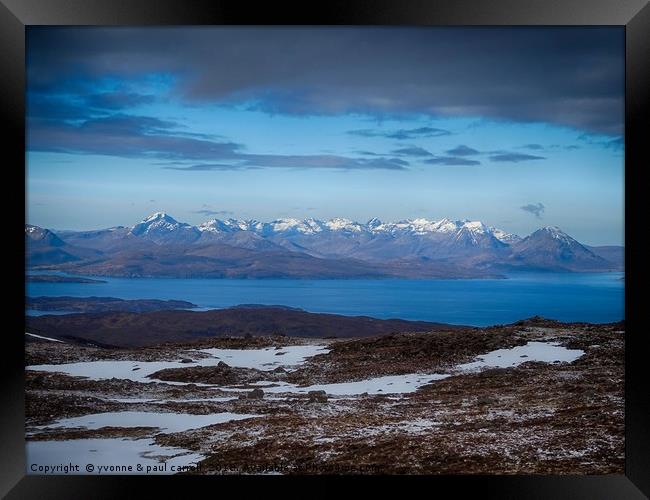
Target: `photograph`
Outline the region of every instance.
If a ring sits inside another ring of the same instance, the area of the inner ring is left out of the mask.
[[[626,26],[281,26],[244,25],[84,26],[29,25],[25,27],[25,327],[24,331],[25,475],[511,475],[620,476],[626,474],[625,312],[625,220]]]

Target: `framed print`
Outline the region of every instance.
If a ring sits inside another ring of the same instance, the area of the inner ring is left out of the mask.
[[[250,8],[230,2],[141,2],[118,6],[111,2],[2,2],[4,92],[11,191],[19,201],[6,214],[23,214],[22,266],[11,266],[9,275],[24,289],[24,305],[6,309],[18,325],[8,330],[3,399],[3,493],[9,498],[133,495],[153,482],[182,487],[186,481],[282,481],[289,476],[311,480],[403,476],[494,498],[642,498],[648,494],[647,436],[648,396],[641,381],[646,353],[635,291],[643,215],[634,175],[648,160],[641,130],[647,118],[649,8],[646,1],[546,3],[536,2],[337,2],[309,9]]]

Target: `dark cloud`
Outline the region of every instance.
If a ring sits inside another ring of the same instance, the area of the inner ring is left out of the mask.
[[[171,160],[195,160],[208,161],[217,159],[236,158],[242,146],[235,143],[201,139],[179,135],[174,131],[175,123],[150,117],[122,115],[90,119],[80,123],[54,122],[47,120],[29,120],[27,139],[29,150],[34,151],[80,154],[92,154],[134,158],[151,158]]]
[[[464,145],[460,145],[455,148],[446,151],[447,154],[454,156],[469,156],[476,155],[480,153],[479,151],[470,147]]]
[[[387,170],[405,170],[409,163],[398,158],[380,158],[366,159],[352,158],[334,155],[270,155],[238,154],[235,158],[238,163],[228,164],[199,164],[187,166],[164,166],[165,169],[184,171],[207,171],[230,170],[242,170],[264,168],[327,169],[352,170],[380,169]]]
[[[27,115],[32,122],[36,120],[64,121],[87,119],[98,114],[91,115],[88,108],[83,100],[73,99],[63,99],[58,95],[27,94]],[[102,113],[98,116],[105,116],[107,113]]]
[[[619,136],[613,138],[595,134],[581,134],[578,138],[578,140],[588,145],[600,147],[617,151],[622,151],[624,148],[624,140],[623,136]]]
[[[335,155],[252,155],[246,154],[239,157],[244,160],[244,166],[259,167],[309,168],[321,168],[351,170],[368,169],[404,170],[410,164],[406,161],[398,158],[374,158],[368,159],[347,157]]]
[[[194,213],[206,216],[226,216],[233,215],[233,211],[221,210],[215,210],[207,208],[203,208],[203,209],[193,211],[192,213]]]
[[[420,128],[394,130],[390,131],[385,131],[377,129],[362,129],[349,131],[348,134],[366,137],[380,137],[401,140],[405,140],[446,136],[452,134],[449,131],[431,127],[418,127]]]
[[[57,89],[83,95],[84,83],[110,78],[127,81],[158,75],[167,76],[173,97],[193,103],[245,104],[270,113],[301,114],[363,113],[379,117],[395,115],[462,116],[558,124],[611,135],[622,134],[624,113],[624,29],[620,27],[415,27],[304,27],[32,27],[27,30],[27,67],[29,91],[49,93]]]
[[[35,94],[30,101],[28,121],[28,148],[32,151],[78,154],[90,154],[162,160],[153,164],[161,164],[163,169],[194,172],[237,170],[278,167],[293,168],[318,168],[348,170],[373,169],[405,170],[409,163],[402,159],[376,154],[370,159],[341,156],[333,154],[297,155],[254,154],[247,152],[243,145],[225,140],[219,136],[187,132],[179,122],[152,117],[126,114],[121,111],[123,107],[149,101],[148,97],[139,94],[120,92],[107,92],[74,98],[64,95],[46,96],[42,94]]]
[[[86,96],[84,100],[84,104],[92,108],[107,110],[124,110],[139,105],[151,103],[155,101],[155,96],[151,95],[144,95],[132,92],[105,92]]]
[[[385,156],[381,154],[369,151],[361,150],[356,150],[358,151],[354,151],[354,153],[366,156]]]
[[[160,168],[170,170],[197,172],[202,171],[223,171],[242,170],[250,168],[239,165],[217,164],[195,164],[197,165],[181,166],[164,166]]]
[[[624,148],[624,141],[623,137],[618,137],[613,139],[604,141],[603,143],[603,147],[610,149],[612,149],[618,151],[622,151]]]
[[[576,145],[558,145],[560,144],[543,145],[534,143],[532,144],[527,144],[519,147],[519,149],[526,149],[536,151],[552,151],[563,150],[568,151],[580,149],[580,146]]]
[[[171,170],[196,171],[235,170],[274,167],[297,168],[319,168],[349,170],[372,169],[404,170],[410,164],[403,159],[390,157],[356,158],[334,155],[283,155],[246,153],[240,144],[184,135],[183,131],[178,129],[179,125],[173,122],[150,117],[116,114],[88,119],[82,122],[54,121],[47,119],[30,119],[28,130],[28,146],[31,151],[107,155],[121,157],[167,160],[162,168]]]
[[[28,115],[31,119],[62,120],[68,121],[75,120],[85,120],[108,116],[112,113],[123,111],[141,104],[151,103],[155,101],[155,96],[128,92],[107,92],[93,94],[85,93],[71,96],[67,94],[28,93],[27,100],[27,109]],[[65,91],[63,88],[58,90]]]
[[[532,203],[520,207],[520,209],[524,211],[532,214],[536,217],[538,218],[542,218],[542,214],[543,216],[545,210],[545,206],[541,203]]]
[[[430,159],[424,161],[425,163],[435,165],[460,166],[473,166],[482,164],[480,161],[457,157],[438,157]]]
[[[397,155],[414,156],[418,157],[427,156],[434,156],[429,151],[423,148],[415,146],[411,146],[403,148],[391,151],[392,153]]]
[[[501,152],[488,157],[493,162],[507,162],[516,163],[525,161],[536,160],[542,160],[546,159],[545,157],[527,154],[519,153]]]
[[[112,135],[116,134],[121,135],[168,134],[170,129],[174,129],[178,126],[175,122],[163,120],[154,117],[119,114],[87,120],[77,127],[80,130],[90,134],[98,133],[107,135]]]

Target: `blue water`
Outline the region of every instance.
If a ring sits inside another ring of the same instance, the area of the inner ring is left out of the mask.
[[[129,299],[145,298],[187,300],[203,308],[221,308],[241,304],[262,304],[298,307],[311,312],[323,312],[347,315],[364,315],[380,318],[397,318],[479,326],[509,323],[536,315],[563,321],[581,321],[599,323],[624,320],[624,288],[623,273],[519,273],[509,275],[509,279],[487,280],[259,280],[211,279],[101,278],[108,283],[87,284],[71,283],[27,283],[28,296],[108,296]]]

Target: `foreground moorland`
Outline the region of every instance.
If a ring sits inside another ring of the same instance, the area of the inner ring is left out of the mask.
[[[603,325],[567,324],[535,318],[504,326],[400,333],[348,339],[301,338],[276,336],[218,337],[132,348],[102,348],[26,335],[26,414],[28,463],[79,461],[82,471],[86,463],[144,465],[163,473],[221,474],[226,473],[390,473],[621,474],[624,469],[624,323]],[[185,470],[196,463],[197,470]]]

